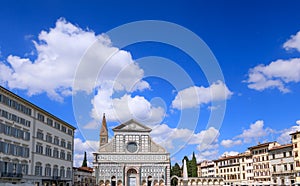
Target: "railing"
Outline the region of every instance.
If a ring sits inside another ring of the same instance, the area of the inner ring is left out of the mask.
[[[23,174],[21,173],[13,173],[1,172],[1,177],[4,178],[22,178],[23,176]]]

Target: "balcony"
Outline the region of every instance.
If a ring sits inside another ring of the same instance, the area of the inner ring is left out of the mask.
[[[10,178],[21,179],[23,176],[23,174],[19,173],[13,173],[1,172],[1,178]]]

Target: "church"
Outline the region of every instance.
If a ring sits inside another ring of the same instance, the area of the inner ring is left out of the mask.
[[[112,139],[108,142],[108,132],[105,115],[103,115],[102,124],[100,131],[99,149],[98,152],[93,153],[94,157],[93,164],[97,185],[104,186],[165,186],[163,185],[170,186],[170,154],[162,147],[153,141],[150,136],[152,129],[134,120],[130,120],[117,126],[118,127],[113,128],[114,135]]]

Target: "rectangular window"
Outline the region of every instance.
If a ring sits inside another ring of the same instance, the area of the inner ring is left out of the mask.
[[[57,148],[54,148],[53,152],[53,156],[54,158],[58,158],[59,156],[59,152]]]
[[[43,140],[43,135],[42,131],[37,131],[37,138],[41,140]]]
[[[72,150],[72,147],[71,142],[68,142],[67,145],[67,149]]]
[[[56,122],[55,121],[54,126],[55,128],[60,130],[60,124]]]
[[[67,160],[70,161],[72,160],[72,156],[69,152],[67,155]]]
[[[55,136],[54,139],[54,144],[59,145],[59,138]]]
[[[43,148],[42,144],[38,143],[37,142],[36,149],[36,153],[41,154],[43,154]]]
[[[70,129],[68,129],[68,134],[72,136],[73,135],[73,131]]]
[[[286,152],[283,152],[283,157],[286,157]]]
[[[62,147],[66,147],[66,143],[65,140],[61,140],[61,145]]]
[[[37,118],[39,121],[44,122],[45,120],[45,119],[44,115],[43,115],[39,113],[38,112]]]
[[[52,155],[52,150],[50,146],[46,146],[46,156],[47,156],[51,157]]]
[[[293,164],[290,164],[290,170],[292,170],[293,172],[294,168]]]
[[[52,143],[52,138],[51,134],[47,134],[46,137],[46,141],[50,143]]]
[[[60,155],[60,159],[65,159],[65,151],[63,150],[61,150]]]
[[[275,159],[275,154],[272,154],[272,159]]]
[[[61,126],[61,131],[66,133],[66,127],[65,126]]]
[[[47,123],[49,126],[53,126],[53,120],[49,118],[47,118]]]
[[[296,162],[296,167],[300,167],[300,164],[298,159]]]

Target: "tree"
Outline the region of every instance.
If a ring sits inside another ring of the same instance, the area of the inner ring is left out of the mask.
[[[176,164],[173,166],[172,165],[171,172],[171,177],[175,175],[176,176],[181,177],[181,169],[178,163],[174,163]],[[178,185],[178,180],[174,178],[174,179],[171,180],[171,185],[176,186],[174,185]]]
[[[84,152],[84,159],[82,163],[82,166],[80,167],[87,167],[87,161],[86,152]]]
[[[194,151],[193,153],[192,160],[190,161],[191,171],[191,176],[193,177],[197,177],[197,162]]]

